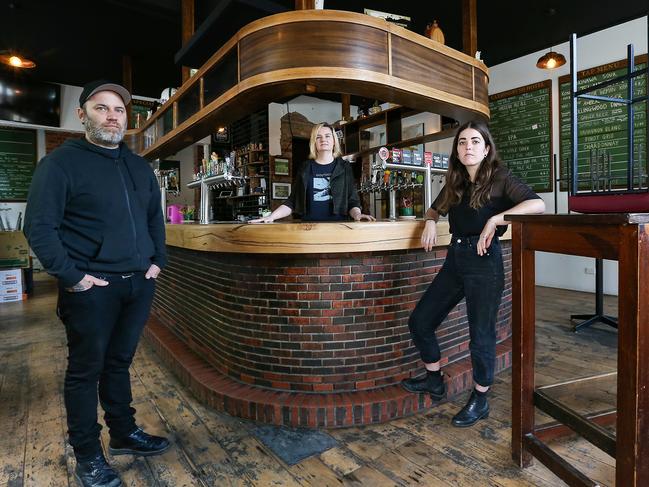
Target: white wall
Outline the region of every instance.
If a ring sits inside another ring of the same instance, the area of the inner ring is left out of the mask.
[[[607,63],[626,59],[626,44],[633,44],[636,55],[647,53],[647,18],[644,17],[579,38],[577,45],[577,58],[578,70],[587,69]],[[535,65],[539,57],[550,49],[546,49],[490,68],[489,94],[494,94],[548,79],[552,79],[553,151],[557,155],[559,148],[559,93],[558,78],[569,73],[568,64],[551,71],[538,69]],[[536,258],[536,278],[539,285],[594,292],[594,276],[590,274],[594,267],[594,259],[538,252]],[[617,294],[618,285],[617,262],[605,261],[604,272],[604,292],[608,294]],[[567,192],[558,192],[557,213],[567,213]],[[554,193],[542,193],[548,213],[554,213]],[[569,41],[552,48],[569,59]]]

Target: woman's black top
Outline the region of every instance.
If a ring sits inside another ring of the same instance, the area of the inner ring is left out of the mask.
[[[493,178],[493,183],[489,200],[479,209],[473,209],[470,205],[470,199],[474,184],[468,183],[460,203],[449,208],[448,215],[450,233],[455,236],[471,236],[480,235],[485,225],[490,218],[507,210],[526,200],[541,199],[529,186],[521,181],[506,168],[501,166],[496,169]],[[444,191],[444,187],[431,206],[436,211]],[[497,226],[496,235],[501,236],[506,232],[506,226]]]
[[[320,221],[327,220],[332,221],[344,219],[349,219],[349,209],[361,206],[354,179],[351,165],[338,156],[330,165],[319,165],[313,160],[305,161],[296,171],[290,196],[282,203],[291,209],[304,220],[311,220]]]

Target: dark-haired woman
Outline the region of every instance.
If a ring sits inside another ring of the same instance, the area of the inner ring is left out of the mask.
[[[447,215],[452,236],[444,265],[416,306],[409,319],[410,332],[426,369],[424,377],[405,379],[401,385],[410,392],[429,393],[433,399],[440,400],[446,395],[446,389],[440,369],[440,350],[435,334],[436,329],[461,299],[465,297],[470,336],[470,349],[475,386],[466,405],[452,420],[453,426],[468,427],[489,415],[487,393],[493,382],[495,361],[496,337],[495,327],[504,285],[504,275],[501,249],[498,237],[506,231],[505,214],[526,214],[543,213],[546,205],[528,186],[513,176],[509,170],[500,164],[493,139],[486,125],[480,122],[469,122],[459,128],[454,140],[445,186],[425,215],[425,226],[421,239],[423,248],[429,252],[436,243],[436,223],[440,215]]]

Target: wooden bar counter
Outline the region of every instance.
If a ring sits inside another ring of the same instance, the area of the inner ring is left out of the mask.
[[[407,322],[410,312],[443,263],[449,238],[447,223],[439,223],[438,249],[424,253],[419,244],[423,221],[366,222],[181,225],[167,225],[169,263],[158,280],[153,312],[146,333],[151,343],[182,380],[207,404],[236,416],[274,424],[313,427],[339,427],[382,422],[413,413],[431,405],[429,396],[406,393],[398,383],[404,378],[420,373],[422,368],[418,353],[411,342]],[[469,340],[465,306],[462,302],[438,330],[451,395],[472,385],[468,345]],[[511,268],[510,245],[506,238],[503,244],[506,274],[506,287],[498,320],[498,370],[510,364]]]

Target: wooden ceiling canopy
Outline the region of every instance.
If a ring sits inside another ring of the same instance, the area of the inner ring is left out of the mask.
[[[451,117],[461,122],[474,118],[488,118],[488,68],[480,61],[422,36],[377,18],[355,13],[327,10],[299,10],[266,17],[245,26],[213,55],[193,77],[139,129],[129,131],[129,141],[136,151],[148,159],[163,158],[212,133],[218,125],[226,125],[276,100],[301,94],[332,93],[359,95]]]

